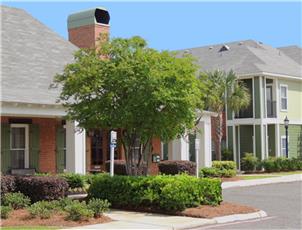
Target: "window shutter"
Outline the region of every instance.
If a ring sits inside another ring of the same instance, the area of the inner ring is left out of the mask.
[[[29,166],[30,168],[34,168],[37,171],[39,171],[39,166],[40,140],[40,134],[39,125],[37,124],[30,124],[29,129]]]
[[[10,125],[7,123],[1,123],[1,169],[2,173],[7,173],[11,166],[11,162],[10,145]]]
[[[56,134],[56,164],[57,172],[60,173],[64,171],[65,165],[65,155],[64,142],[65,136],[64,138],[65,133],[65,129],[62,127],[57,127]]]

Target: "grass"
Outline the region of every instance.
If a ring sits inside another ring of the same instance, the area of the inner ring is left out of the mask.
[[[298,174],[302,174],[302,171],[291,171],[289,172],[280,172],[266,173],[260,174],[242,175],[238,175],[241,179],[245,180],[260,179],[276,177],[281,176],[291,175]]]

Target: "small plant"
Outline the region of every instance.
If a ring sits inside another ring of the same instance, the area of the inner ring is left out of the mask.
[[[222,152],[222,160],[225,161],[232,161],[233,159],[233,150],[229,149],[224,149]]]
[[[1,217],[2,219],[6,219],[8,218],[10,213],[12,210],[11,206],[0,206]]]
[[[51,214],[53,213],[56,208],[55,203],[53,202],[44,201],[40,201],[33,204],[29,207],[27,208],[32,218],[33,217],[39,217],[42,219],[46,219],[50,218]]]
[[[257,157],[252,154],[254,153],[245,153],[245,155],[241,160],[241,164],[242,168],[244,171],[248,171],[250,172],[255,171],[256,167],[258,163],[258,159]]]
[[[82,220],[86,220],[92,217],[93,217],[94,213],[93,211],[88,209],[86,204],[84,202],[74,201],[72,201],[74,202],[66,207],[65,206],[65,210],[68,214],[68,216],[66,218],[69,220],[77,221]]]
[[[84,175],[82,175],[74,173],[63,173],[58,176],[60,177],[66,180],[66,181],[71,189],[78,188],[83,188],[85,184],[85,181],[86,179]]]
[[[95,219],[96,218],[100,217],[103,213],[109,210],[110,204],[107,200],[102,200],[97,198],[93,198],[89,201],[88,206],[88,208],[93,211],[94,215]]]
[[[74,201],[71,199],[67,197],[63,198],[59,199],[61,200],[56,201],[57,207],[61,209],[61,210],[65,210],[66,207],[72,204],[73,204]]]
[[[2,203],[5,206],[10,206],[14,209],[18,209],[26,207],[31,203],[30,198],[19,192],[15,193],[8,193],[3,196]]]

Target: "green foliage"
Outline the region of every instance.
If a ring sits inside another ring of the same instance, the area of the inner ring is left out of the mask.
[[[105,212],[109,210],[110,204],[107,200],[102,200],[97,198],[93,198],[89,200],[88,205],[87,205],[89,209],[93,211],[94,215],[95,218],[99,217]]]
[[[233,159],[233,150],[229,149],[223,149],[222,154],[222,160],[225,161],[232,161]]]
[[[38,172],[37,172],[33,175],[38,176],[52,176],[52,174],[47,172],[46,173],[42,172],[44,173]]]
[[[75,62],[66,66],[63,73],[56,76],[56,82],[62,86],[61,101],[67,110],[68,118],[79,122],[79,126],[87,129],[98,127],[108,129],[124,128],[120,139],[125,151],[128,173],[135,175],[139,172],[138,168],[142,168],[142,162],[131,163],[133,159],[147,159],[153,150],[147,145],[154,136],[158,137],[163,141],[173,139],[182,134],[187,130],[193,128],[195,124],[196,109],[202,109],[203,85],[196,77],[197,68],[191,55],[185,55],[178,57],[173,53],[166,51],[159,51],[149,48],[144,40],[138,36],[127,39],[116,38],[105,42],[100,42],[100,46],[93,50],[79,50],[75,55]],[[134,147],[141,147],[143,151],[133,151]]]
[[[2,206],[1,204],[0,209],[1,217],[2,219],[6,219],[8,218],[10,213],[12,210],[11,206]]]
[[[2,201],[2,205],[6,206],[10,206],[14,209],[18,209],[26,207],[31,203],[30,198],[19,192],[15,193],[8,193],[3,196]]]
[[[259,162],[258,158],[252,153],[245,153],[245,155],[241,160],[241,167],[244,171],[248,171],[250,172],[255,171],[256,168]]]
[[[57,201],[56,202],[57,207],[62,210],[65,210],[65,206],[66,207],[72,204],[73,202],[73,200],[71,198],[65,197]]]
[[[92,217],[93,217],[94,213],[91,209],[90,211],[85,203],[86,202],[80,202],[76,200],[69,205],[65,207],[65,210],[68,214],[66,218],[69,220],[78,221],[82,220],[86,220]]]
[[[73,189],[76,188],[83,188],[85,184],[86,177],[83,175],[75,173],[63,173],[58,175],[60,176],[58,177],[64,178],[68,184],[70,189],[71,188]]]
[[[43,201],[39,201],[33,204],[29,207],[27,209],[32,217],[39,217],[42,219],[46,219],[50,218],[50,217],[57,208],[56,202]]]
[[[270,172],[289,171],[297,170],[301,170],[302,168],[302,160],[301,160],[297,158],[291,158],[277,157],[279,158],[271,157],[267,158],[269,159],[264,159],[261,163],[261,164],[265,171]]]
[[[236,163],[233,161],[213,161],[212,163],[212,167],[209,167],[201,168],[199,172],[199,176],[202,177],[211,177],[209,178],[216,177],[234,177],[236,174]]]
[[[221,152],[222,126],[223,123],[222,118],[222,114],[225,108],[226,102],[228,107],[236,113],[241,109],[247,108],[250,103],[250,94],[248,90],[242,82],[237,80],[236,74],[232,71],[227,73],[219,70],[215,71],[201,74],[200,81],[204,83],[206,91],[204,99],[206,107],[213,111],[218,113],[216,134],[218,137],[219,142],[218,149],[218,159],[221,160]]]
[[[201,179],[183,174],[184,175],[169,176],[165,175],[142,177],[120,176],[116,176],[112,177],[108,176],[99,177],[94,180],[89,189],[88,196],[91,198],[107,199],[115,208],[132,207],[132,208],[143,207],[165,210],[166,211],[179,211],[188,207],[192,207],[204,204],[217,205],[222,201],[221,186],[220,180],[212,179]]]

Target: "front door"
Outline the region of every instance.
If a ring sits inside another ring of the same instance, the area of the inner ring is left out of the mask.
[[[91,162],[92,168],[96,169],[100,169],[104,162],[103,161],[103,138],[104,138],[103,134],[104,134],[102,130],[98,129],[93,131],[93,135],[91,137]]]
[[[11,165],[13,169],[21,169],[28,168],[29,166],[28,144],[28,125],[24,124],[11,124],[11,137],[10,139]]]

